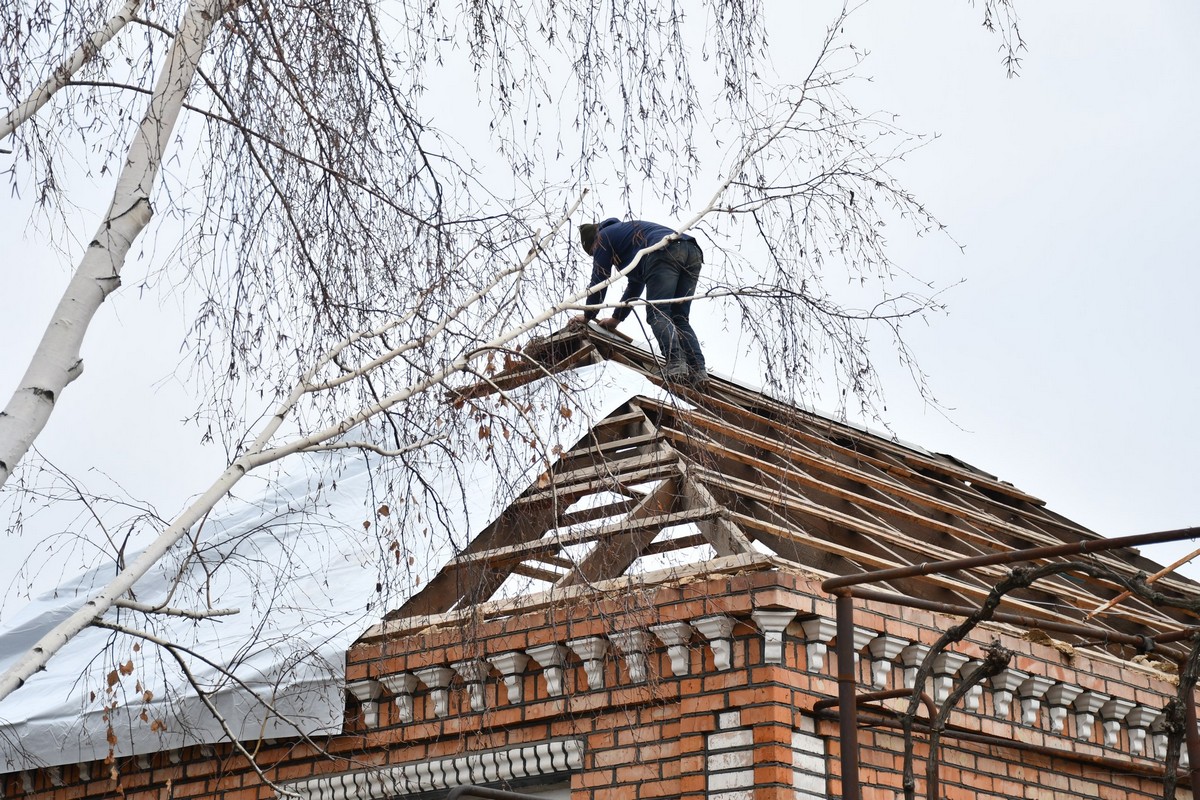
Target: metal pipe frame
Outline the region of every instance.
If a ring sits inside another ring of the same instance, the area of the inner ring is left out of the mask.
[[[858,780],[859,752],[857,729],[859,714],[857,706],[857,677],[854,670],[853,635],[854,595],[868,591],[852,588],[863,584],[958,571],[992,565],[1009,565],[1034,560],[1099,552],[1128,547],[1200,538],[1200,528],[1193,527],[1107,539],[1100,538],[1059,545],[1045,546],[979,556],[931,562],[831,578],[822,582],[821,589],[835,595],[837,634],[837,670],[842,768],[843,800],[860,800],[861,794]],[[1200,760],[1200,737],[1188,736],[1189,758],[1194,765]],[[1200,773],[1195,768],[1191,771],[1193,791],[1200,798]],[[1017,749],[1024,749],[1025,742],[1019,748],[1015,740],[989,739],[988,743],[1004,743]],[[1186,704],[1195,720],[1195,700]],[[1004,615],[1014,619],[1018,615]]]
[[[1048,757],[1085,763],[1117,772],[1135,772],[1160,780],[1164,775],[1164,768],[1126,760],[1062,750],[1017,739],[1010,739],[977,731],[970,731],[948,725],[942,732],[941,736],[963,741],[1034,753]],[[902,725],[900,721],[886,714],[862,711],[859,718],[868,726],[901,729]],[[831,720],[838,714],[825,708],[816,716]],[[923,733],[928,733],[928,726],[918,721],[913,727]]]
[[[865,583],[874,583],[938,573],[954,572],[984,566],[1009,564],[1038,559],[1098,552],[1128,547],[1200,538],[1200,528],[1187,528],[1121,537],[1091,539],[1060,545],[1044,546],[980,556],[929,562],[911,566],[879,570],[827,579],[822,584],[822,590],[836,595],[842,589]]]
[[[912,692],[907,689],[892,689],[872,692],[856,696],[856,701],[872,702],[880,700],[911,696]],[[829,698],[816,702],[813,707],[813,714],[819,716],[823,713],[829,713],[832,709],[840,704],[840,698]],[[921,692],[919,697],[931,721],[937,716],[937,706],[927,693]],[[934,775],[934,779],[927,788],[929,798],[940,798],[940,763]],[[842,726],[847,715],[838,715]],[[855,723],[855,736],[857,742],[857,718]],[[854,775],[857,782],[857,767]],[[843,775],[843,783],[847,779]],[[931,752],[930,758],[934,757]]]
[[[994,612],[989,620],[1027,628],[1037,627],[1049,631],[1055,631],[1083,637],[1091,637],[1107,642],[1134,647],[1140,652],[1152,652],[1155,645],[1172,643],[1191,637],[1200,631],[1200,625],[1156,636],[1140,636],[1113,631],[1104,628],[1078,623],[1061,622],[1037,617],[1000,612]],[[854,587],[845,591],[854,598],[899,605],[953,615],[967,616],[977,610],[971,607],[930,600],[868,588]]]

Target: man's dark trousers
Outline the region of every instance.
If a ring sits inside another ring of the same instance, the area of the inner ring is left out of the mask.
[[[677,240],[662,250],[647,254],[645,258],[651,263],[645,264],[646,287],[647,313],[650,326],[658,342],[662,354],[668,365],[685,364],[690,372],[695,373],[706,367],[697,336],[689,322],[691,299],[670,303],[652,303],[679,298],[689,298],[694,294],[703,261],[702,250],[695,241]]]

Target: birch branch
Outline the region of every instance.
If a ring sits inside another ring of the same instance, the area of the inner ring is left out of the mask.
[[[325,428],[274,447],[266,447],[303,395],[313,390],[313,378],[348,346],[372,333],[357,333],[334,346],[303,375],[249,448],[223,471],[213,484],[110,583],[38,641],[0,677],[0,701],[18,688],[81,630],[94,623],[152,567],[199,520],[251,470],[333,441],[359,424],[442,383],[451,376],[464,371],[478,354],[502,347],[573,306],[599,288],[606,287],[631,272],[646,254],[662,249],[713,211],[737,174],[786,129],[804,101],[803,93],[788,115],[763,141],[748,146],[729,174],[715,190],[710,201],[674,233],[639,251],[631,263],[602,283],[580,291],[548,307],[525,322],[510,327],[487,342],[461,354],[444,367]],[[585,191],[541,240],[537,241],[513,272],[524,269],[578,209],[586,195]],[[427,343],[449,323],[445,320],[434,332],[395,347],[396,356]],[[453,317],[482,297],[478,292],[452,313]]]
[[[362,421],[440,383],[469,364],[472,354],[464,354],[446,367],[379,403],[317,433],[297,439],[287,445],[269,450],[265,448],[311,384],[315,375],[348,346],[368,333],[348,337],[332,347],[297,381],[287,398],[281,402],[258,436],[245,453],[233,461],[203,493],[107,585],[86,601],[74,612],[45,634],[0,676],[0,701],[19,688],[82,630],[101,621],[102,616],[147,572],[252,469],[278,460],[286,456],[334,439]],[[502,341],[508,341],[560,311],[556,306],[545,312],[535,322],[507,331]],[[582,201],[582,196],[542,240],[548,239],[556,233]]]
[[[282,796],[299,798],[300,795],[277,784],[268,777],[258,764],[255,758],[242,743],[240,736],[234,731],[209,697],[209,693],[204,690],[181,655],[180,650],[199,658],[195,652],[170,642],[147,632],[112,623],[97,621],[95,626],[141,639],[156,645],[165,650],[176,662],[201,701],[212,716],[217,722],[235,749],[245,758],[251,768],[265,784]],[[206,659],[201,660],[232,678],[230,671]],[[254,697],[273,713],[277,713],[274,708],[261,699],[257,692],[251,692]]]
[[[432,436],[409,444],[402,448],[392,449],[386,449],[374,443],[363,441],[327,442],[314,445],[305,449],[304,452],[322,452],[352,449],[370,451],[386,457],[397,457],[420,449],[433,443],[448,438],[444,436]]]
[[[179,609],[163,605],[156,605],[119,598],[112,604],[117,607],[145,613],[188,618],[197,620],[235,615],[240,613],[240,609],[235,608],[200,610]]]
[[[32,117],[106,44],[131,21],[142,0],[127,0],[124,6],[108,20],[106,24],[90,36],[44,81],[22,102],[0,119],[0,140],[12,133],[22,124]]]
[[[149,104],[131,144],[117,180],[110,206],[64,293],[16,391],[0,416],[0,487],[5,484],[47,422],[62,391],[82,373],[81,346],[92,319],[104,301],[120,284],[120,273],[134,241],[151,221],[150,198],[171,136],[206,42],[217,19],[223,14],[226,0],[193,0],[188,5]]]

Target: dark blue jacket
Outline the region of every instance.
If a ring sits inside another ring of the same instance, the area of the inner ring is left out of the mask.
[[[593,269],[589,287],[595,286],[611,277],[614,268],[619,270],[631,263],[639,251],[660,241],[665,237],[676,234],[673,229],[656,223],[639,220],[621,222],[615,218],[608,218],[598,224],[596,243],[593,253]],[[620,302],[626,302],[640,297],[645,285],[646,256],[626,277],[628,282]],[[587,296],[587,305],[598,305],[604,301],[606,290],[601,289]],[[623,320],[632,312],[629,307],[615,308],[612,315],[619,320]],[[678,239],[694,242],[694,237],[687,234],[679,234]],[[593,310],[585,312],[586,319],[594,319],[599,312]]]

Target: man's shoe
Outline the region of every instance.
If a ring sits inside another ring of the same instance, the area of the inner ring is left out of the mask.
[[[686,380],[689,374],[689,369],[685,361],[673,361],[667,363],[663,371],[663,375],[664,379],[670,382],[682,382]]]
[[[705,368],[701,367],[690,371],[685,381],[692,386],[701,389],[707,387],[709,380],[709,376]]]

